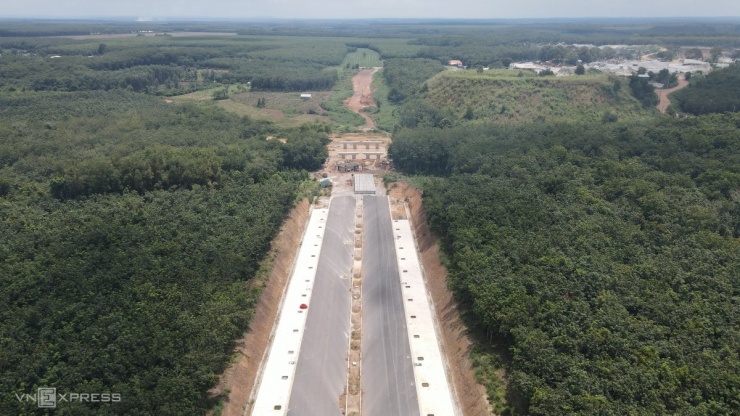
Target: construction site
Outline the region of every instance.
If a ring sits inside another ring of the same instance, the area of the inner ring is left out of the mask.
[[[489,408],[484,388],[477,384],[469,359],[470,342],[464,334],[456,308],[450,309],[451,295],[446,287],[438,256],[415,239],[420,225],[426,226],[423,213],[419,215],[421,223],[412,222],[413,211],[420,201],[403,194],[389,195],[383,180],[392,167],[388,155],[390,137],[363,129],[359,132],[332,136],[328,145],[328,157],[322,169],[312,174],[323,186],[330,189],[293,216],[298,222],[289,221],[292,236],[281,244],[287,248],[277,277],[271,277],[264,297],[277,301],[269,314],[256,317],[255,326],[270,334],[248,334],[244,344],[250,346],[236,366],[230,384],[233,391],[222,415],[361,416],[413,415],[461,416]],[[434,274],[426,275],[426,267]]]

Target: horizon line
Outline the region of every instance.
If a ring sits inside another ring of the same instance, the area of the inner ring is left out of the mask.
[[[420,22],[429,21],[461,21],[480,22],[503,21],[536,21],[559,20],[687,20],[695,21],[712,20],[740,21],[740,15],[734,16],[689,16],[675,15],[673,16],[642,16],[638,17],[620,16],[585,16],[581,17],[567,16],[539,17],[325,17],[277,17],[271,16],[233,17],[207,17],[185,16],[78,16],[60,17],[38,16],[6,16],[0,17],[0,22],[11,21],[36,20],[42,20],[63,22],[68,21],[96,21],[100,22],[111,21],[123,21],[135,23],[143,23],[192,22],[230,22],[267,21],[410,21]]]

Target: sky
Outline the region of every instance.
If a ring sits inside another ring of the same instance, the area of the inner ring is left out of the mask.
[[[273,0],[29,0],[0,0],[0,18],[20,18],[29,17],[66,19],[71,18],[130,17],[138,20],[189,18],[224,18],[228,19],[271,18],[295,18],[318,19],[349,18],[477,18],[486,19],[509,18],[610,17],[732,17],[740,16],[740,2],[736,0],[519,0]]]

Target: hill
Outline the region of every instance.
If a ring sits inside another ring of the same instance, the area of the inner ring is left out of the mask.
[[[496,70],[483,72],[467,71],[446,71],[436,75],[427,82],[428,91],[424,99],[426,103],[440,110],[446,110],[458,117],[474,120],[518,123],[532,121],[590,121],[640,118],[650,114],[630,95],[627,80],[603,74],[591,74],[565,77],[541,76],[524,71]]]

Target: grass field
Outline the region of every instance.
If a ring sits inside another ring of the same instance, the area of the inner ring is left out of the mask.
[[[321,108],[321,102],[329,99],[333,93],[328,91],[308,92],[313,96],[309,99],[301,99],[299,93],[251,92],[246,88],[240,89],[236,86],[229,86],[229,99],[213,101],[213,92],[223,89],[223,85],[210,89],[196,92],[180,96],[168,98],[174,102],[185,102],[189,101],[210,102],[230,112],[257,120],[266,120],[272,122],[278,127],[296,127],[307,122],[321,121],[332,122],[325,110]],[[265,100],[265,107],[257,108],[257,101],[262,98]]]
[[[307,99],[301,99],[298,93],[283,93],[249,92],[235,95],[226,100],[219,101],[218,105],[229,111],[248,116],[254,119],[262,119],[271,121],[280,127],[295,127],[307,122],[321,121],[332,122],[325,111],[321,108],[320,103],[330,97],[331,92],[322,91],[320,92],[310,92],[313,98]],[[257,108],[256,103],[259,98],[265,98],[265,108]]]
[[[350,68],[354,68],[356,65],[360,67],[383,67],[383,62],[378,53],[370,49],[360,48],[354,52],[348,53],[345,57],[342,63],[342,69]]]
[[[169,99],[175,102],[196,101],[206,101],[213,100],[213,94],[217,91],[222,90],[227,87],[229,94],[233,94],[250,90],[248,85],[241,84],[225,86],[220,84],[214,84],[214,87],[182,95],[170,97]]]

